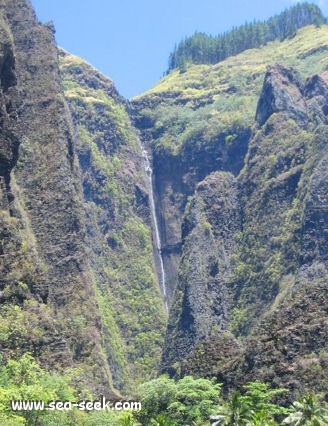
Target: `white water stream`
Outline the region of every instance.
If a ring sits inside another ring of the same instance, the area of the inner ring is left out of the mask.
[[[155,250],[156,262],[159,267],[159,282],[161,291],[165,302],[166,309],[168,312],[168,307],[166,287],[166,282],[164,266],[162,254],[162,249],[160,236],[159,232],[158,221],[155,205],[153,189],[153,172],[151,162],[147,150],[143,146],[139,139],[144,165],[144,169],[146,173],[147,177],[148,186],[149,194],[149,201],[151,213],[151,217],[153,228],[153,237],[155,246]]]

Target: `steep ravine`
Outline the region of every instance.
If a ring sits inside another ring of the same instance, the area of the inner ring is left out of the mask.
[[[191,138],[179,153],[174,154],[164,149],[153,149],[154,137],[152,123],[142,119],[144,105],[142,101],[134,101],[131,113],[133,117],[135,125],[140,132],[142,143],[152,149],[152,168],[154,196],[158,221],[159,235],[166,280],[166,287],[168,302],[171,306],[173,294],[176,288],[179,264],[181,254],[182,240],[181,230],[184,212],[189,198],[194,194],[197,184],[211,173],[220,170],[228,171],[236,175],[243,166],[244,158],[246,154],[249,140],[251,133],[250,128],[230,129],[235,132],[231,145],[226,143],[231,131],[218,134],[209,144]]]
[[[149,201],[149,205],[151,213],[152,228],[153,242],[153,247],[155,262],[157,266],[157,271],[158,279],[162,294],[165,304],[167,312],[169,310],[168,299],[167,301],[166,276],[164,266],[163,256],[162,251],[162,244],[159,231],[159,222],[158,215],[155,203],[155,200],[153,188],[153,170],[152,163],[147,150],[142,144],[139,138],[139,142],[141,151],[144,164],[144,168],[147,176],[148,186]]]

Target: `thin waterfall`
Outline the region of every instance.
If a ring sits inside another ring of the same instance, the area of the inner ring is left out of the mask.
[[[153,227],[153,237],[155,245],[155,250],[156,262],[159,267],[159,282],[161,291],[165,302],[166,309],[168,312],[168,307],[166,287],[166,281],[165,272],[162,254],[162,249],[160,236],[159,232],[158,221],[155,205],[153,189],[153,172],[151,163],[148,152],[143,146],[140,140],[139,141],[142,153],[142,157],[144,162],[144,169],[146,173],[148,185],[149,195],[149,202],[151,214],[151,218]]]

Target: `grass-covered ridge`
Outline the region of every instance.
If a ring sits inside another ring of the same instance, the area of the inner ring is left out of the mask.
[[[162,78],[158,84],[148,91],[134,98],[133,102],[137,106],[141,120],[151,132],[154,145],[158,148],[162,147],[177,154],[185,143],[193,137],[205,144],[214,139],[221,133],[233,134],[238,133],[238,129],[250,126],[254,118],[257,104],[267,66],[279,63],[294,67],[304,78],[316,73],[320,73],[328,67],[328,26],[324,25],[318,28],[313,25],[299,29],[295,37],[281,41],[275,41],[256,49],[251,49],[213,65],[190,65],[185,72],[174,70],[168,75]]]
[[[257,48],[262,46],[271,41],[278,40],[282,40],[294,36],[297,30],[302,27],[313,24],[318,26],[327,22],[319,7],[314,4],[305,2],[297,4],[272,17],[265,21],[255,21],[251,23],[247,23],[215,37],[202,33],[197,32],[192,36],[182,40],[170,55],[169,62],[169,71],[178,68],[184,72],[189,63],[198,64],[213,64],[251,48]]]

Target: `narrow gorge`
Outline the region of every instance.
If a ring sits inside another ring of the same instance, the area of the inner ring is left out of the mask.
[[[157,266],[157,274],[160,287],[167,311],[169,310],[169,303],[167,299],[166,282],[166,278],[163,259],[162,254],[162,245],[160,236],[159,231],[159,222],[155,202],[153,187],[153,168],[151,160],[149,156],[148,152],[139,139],[140,147],[142,153],[142,157],[144,162],[144,167],[148,182],[149,205],[151,213],[152,225],[153,242],[153,246],[155,262]]]

